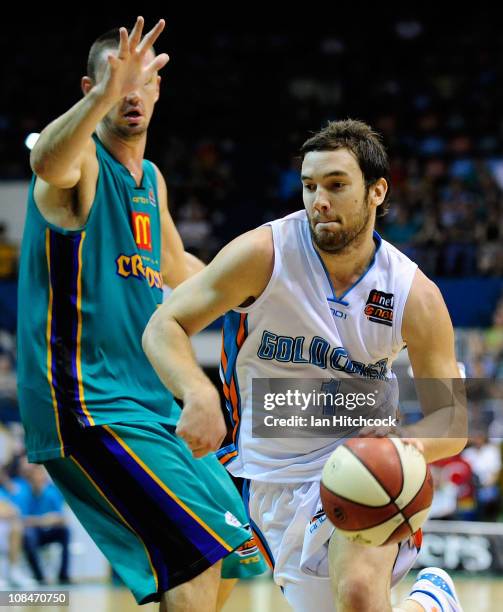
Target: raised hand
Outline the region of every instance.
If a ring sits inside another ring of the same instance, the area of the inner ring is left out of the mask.
[[[169,57],[165,52],[154,57],[153,61],[147,62],[146,58],[153,45],[165,27],[165,22],[162,18],[142,39],[144,20],[140,15],[137,20],[129,36],[125,27],[120,27],[120,43],[116,54],[110,53],[107,59],[108,64],[103,79],[95,86],[107,98],[118,100],[126,96],[137,89],[145,85],[153,76],[157,72],[167,64]]]

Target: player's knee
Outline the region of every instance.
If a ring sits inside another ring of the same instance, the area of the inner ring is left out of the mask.
[[[164,594],[163,603],[169,612],[215,612],[217,604],[217,599],[218,587],[220,582],[221,566],[221,562],[219,562],[194,578],[172,589]]]
[[[370,584],[368,578],[364,576],[344,576],[339,579],[334,586],[334,591],[336,603],[336,609],[340,612],[362,612],[371,608],[372,598]]]

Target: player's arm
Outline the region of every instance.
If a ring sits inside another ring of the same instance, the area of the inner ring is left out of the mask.
[[[169,390],[184,402],[184,409],[177,427],[177,434],[184,438],[196,457],[200,457],[218,448],[226,432],[218,392],[197,363],[188,337],[203,329],[224,313],[261,295],[270,280],[274,262],[274,254],[271,228],[262,227],[242,235],[225,247],[206,268],[176,288],[167,300],[153,315],[143,335],[143,347],[156,372]]]
[[[92,135],[98,124],[118,102],[152,74],[166,64],[169,58],[166,54],[159,55],[145,68],[142,63],[145,55],[164,27],[162,19],[141,41],[143,19],[139,17],[129,37],[125,28],[121,28],[119,48],[116,55],[110,53],[103,77],[94,86],[88,77],[84,77],[83,85],[86,95],[69,110],[46,127],[32,150],[30,158],[31,167],[38,178],[35,187],[35,198],[42,213],[49,221],[68,227],[85,221],[94,197],[98,166]]]
[[[424,448],[425,459],[429,462],[460,453],[466,444],[466,405],[463,386],[455,354],[453,328],[447,308],[438,287],[418,269],[415,276],[405,307],[402,325],[402,335],[407,346],[421,407],[425,416],[419,423],[404,428],[404,435],[411,438],[420,438]]]
[[[204,264],[197,258],[191,254],[184,251],[183,243],[169,211],[167,187],[164,178],[156,165],[155,167],[157,176],[161,229],[161,271],[164,283],[170,287],[174,288],[204,268]]]

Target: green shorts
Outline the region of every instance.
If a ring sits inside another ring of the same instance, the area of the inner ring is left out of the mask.
[[[185,442],[175,435],[174,427],[159,423],[128,423],[93,427],[81,432],[70,456],[43,462],[73,511],[139,603],[159,601],[162,593],[193,578],[223,558],[222,578],[237,578],[253,576],[265,571],[266,565],[251,536],[246,513],[237,489],[224,469],[213,454],[200,459],[194,459]]]

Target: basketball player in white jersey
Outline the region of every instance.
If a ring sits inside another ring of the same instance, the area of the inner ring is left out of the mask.
[[[219,448],[226,432],[222,421],[204,420],[200,407],[219,404],[219,394],[196,362],[188,338],[225,313],[221,374],[234,428],[231,444],[218,451],[221,459],[233,474],[245,479],[251,523],[274,570],[274,578],[295,611],[340,612],[391,611],[390,588],[411,568],[420,547],[419,536],[396,545],[368,548],[348,541],[327,521],[320,504],[319,483],[322,467],[338,442],[330,438],[253,438],[251,432],[251,381],[255,378],[324,378],[340,375],[359,375],[365,378],[391,378],[391,363],[406,344],[415,378],[448,379],[459,378],[452,325],[439,289],[407,257],[373,231],[377,212],[387,207],[389,164],[379,137],[365,123],[351,120],[332,122],[303,145],[302,177],[305,209],[241,235],[224,248],[207,268],[177,288],[152,318],[144,335],[144,349],[164,384],[185,403],[177,431],[198,458]],[[452,612],[461,610],[450,577],[441,570],[430,568],[421,572],[408,598],[395,609],[405,612]],[[404,434],[423,452],[427,462],[457,454],[464,448],[466,437],[420,438],[411,430]],[[378,311],[368,307],[377,302],[384,307]]]

